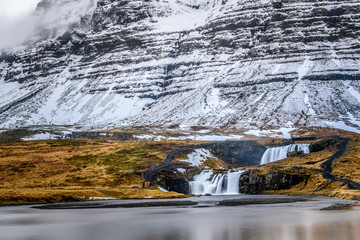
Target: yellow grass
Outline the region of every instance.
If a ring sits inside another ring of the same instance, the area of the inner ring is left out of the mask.
[[[332,150],[325,150],[315,153],[289,158],[261,166],[251,167],[245,168],[254,171],[260,175],[264,175],[272,171],[275,172],[280,172],[292,175],[309,176],[308,180],[285,190],[275,190],[262,192],[266,194],[286,194],[290,195],[307,194],[311,195],[315,194],[348,199],[360,199],[360,191],[349,190],[345,184],[341,182],[332,182],[324,178],[323,177],[321,165],[323,163],[336,152],[333,148]],[[334,160],[332,167],[333,168],[332,175],[344,179],[360,183],[360,135],[353,134],[343,136],[349,139],[349,144],[344,154],[339,158]]]
[[[342,178],[346,179],[351,180],[360,184],[360,135],[348,135],[350,136],[346,136],[350,139],[347,149],[344,154],[344,155],[339,158],[334,160],[332,165],[333,169],[333,175]]]
[[[33,189],[21,188],[15,190],[7,189],[0,189],[0,197],[1,205],[37,204],[50,203],[64,202],[89,201],[97,199],[98,200],[109,198],[114,199],[133,199],[154,198],[158,199],[165,198],[182,198],[186,195],[174,192],[163,192],[157,189],[145,188],[134,189],[132,188],[107,188],[91,187],[85,188],[37,188]]]
[[[131,189],[132,186],[142,187],[144,179],[144,172],[150,168],[161,165],[167,154],[177,149],[181,145],[191,145],[196,143],[189,141],[138,142],[128,143],[112,141],[74,140],[49,140],[45,141],[13,142],[0,143],[0,205],[46,202],[54,202],[78,199],[83,196],[103,197],[101,196],[112,197],[108,193],[113,192],[117,198],[165,197],[180,197],[182,194],[172,193],[165,193],[152,189]],[[101,189],[107,189],[106,194]]]
[[[155,189],[142,188],[145,170],[160,165],[168,154],[182,146],[197,144],[193,141],[130,142],[79,140],[49,140],[47,141],[12,142],[0,142],[0,205],[41,203],[67,201],[80,201],[87,200],[91,197],[112,197],[117,199],[132,198],[155,198],[184,197],[184,195],[176,193],[165,193]],[[320,152],[289,158],[262,166],[246,167],[262,175],[272,171],[298,175],[309,176],[308,180],[297,185],[287,190],[275,191],[267,191],[264,193],[279,194],[319,194],[329,196],[335,196],[350,199],[358,199],[360,195],[359,191],[348,190],[342,183],[329,181],[323,178],[321,164],[334,153],[334,150],[325,150]],[[360,183],[360,135],[345,135],[350,139],[348,148],[343,156],[333,161],[333,175]],[[227,164],[220,160],[210,158],[204,165],[214,168],[222,167],[227,168]],[[179,155],[177,161],[185,156]],[[135,186],[139,188],[131,188]]]

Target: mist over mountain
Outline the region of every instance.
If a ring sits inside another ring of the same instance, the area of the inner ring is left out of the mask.
[[[360,132],[360,2],[355,0],[336,1],[254,0],[82,0],[42,0],[36,9],[19,27],[21,35],[15,37],[17,41],[3,48],[0,59],[0,128],[36,125],[85,125],[101,127],[131,125],[169,125],[176,124],[247,128],[261,128],[327,126],[339,127]]]

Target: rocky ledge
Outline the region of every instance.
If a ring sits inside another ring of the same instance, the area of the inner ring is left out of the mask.
[[[254,171],[249,171],[241,175],[239,182],[239,188],[241,193],[252,194],[257,194],[261,193],[266,190],[277,190],[288,189],[292,186],[296,185],[305,180],[309,176],[302,176],[294,174],[295,175],[285,173],[277,172],[271,172],[264,175],[259,174]]]

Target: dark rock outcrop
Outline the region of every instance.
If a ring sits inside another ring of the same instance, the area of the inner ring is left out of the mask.
[[[235,167],[251,166],[260,164],[261,158],[265,151],[266,151],[266,147],[254,141],[239,141],[237,142],[228,142],[216,143],[210,144],[207,148],[215,155],[226,162]]]
[[[287,153],[287,157],[294,157],[299,156],[304,154],[304,151],[302,150],[300,151],[294,151]]]
[[[25,128],[17,128],[19,129],[14,129],[6,131],[0,133],[0,141],[17,141],[24,137],[30,136],[36,132],[29,130]]]
[[[311,143],[309,147],[311,153],[312,152],[318,152],[324,150],[325,148],[332,149],[338,149],[341,143],[341,141],[333,137],[327,137],[315,141]]]
[[[153,176],[153,180],[152,184],[155,185],[159,186],[169,191],[174,191],[179,193],[188,194],[189,192],[189,184],[187,178],[182,174],[180,174],[172,169],[161,169],[160,171],[156,172]]]
[[[304,180],[305,180],[306,176],[293,175],[285,173],[277,172],[270,172],[264,175],[257,174],[253,171],[249,171],[241,175],[239,182],[240,193],[253,194],[258,194],[266,190],[277,190],[288,189],[292,186],[298,184]]]
[[[323,211],[329,211],[340,210],[349,209],[351,208],[351,204],[343,203],[336,203],[330,206],[324,207],[319,210]]]

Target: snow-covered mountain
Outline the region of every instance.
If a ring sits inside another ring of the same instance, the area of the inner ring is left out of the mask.
[[[116,126],[125,125],[165,125],[169,124],[231,126],[242,128],[269,127],[335,126],[360,129],[360,2],[356,0],[329,1],[313,0],[105,0],[43,0],[32,15],[23,22],[27,30],[23,44],[5,49],[0,57],[0,127],[10,127],[47,124],[68,125]]]

